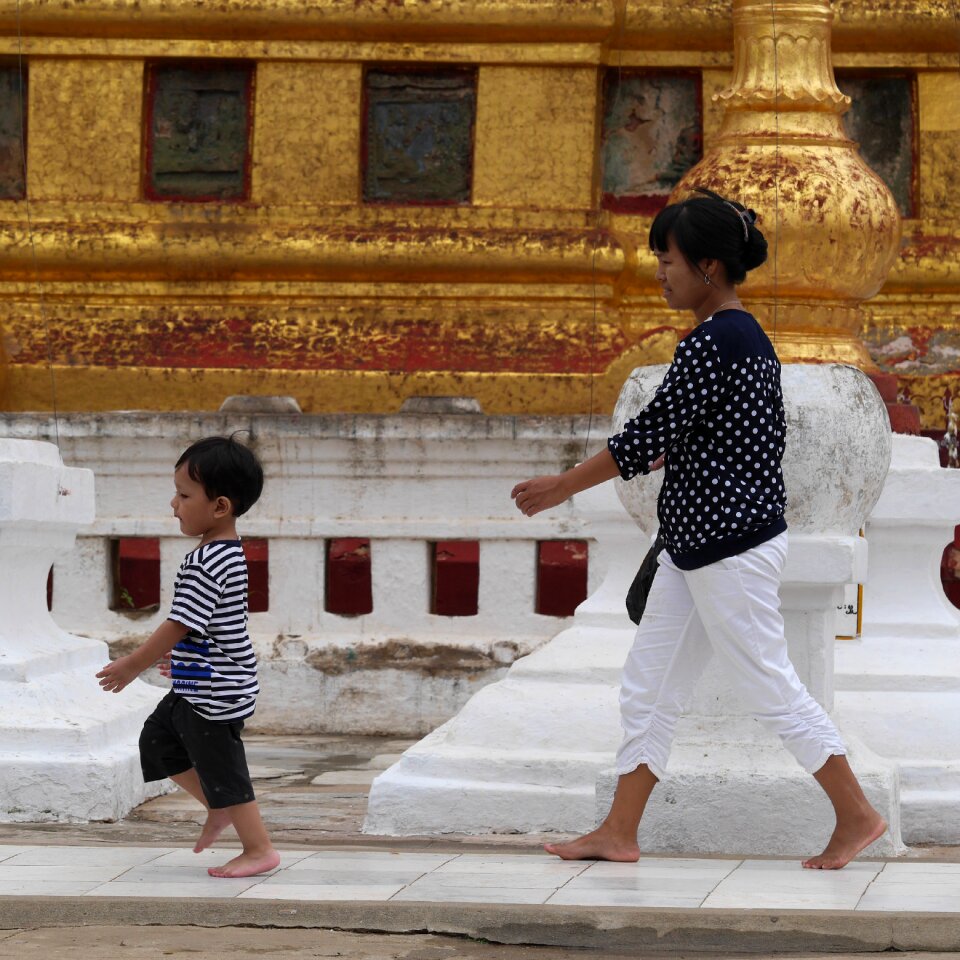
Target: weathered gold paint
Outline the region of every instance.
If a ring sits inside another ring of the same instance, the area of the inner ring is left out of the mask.
[[[372,0],[350,4],[337,0],[231,0],[228,14],[222,8],[189,0],[97,0],[1,0],[0,5],[0,33],[16,35],[18,21],[27,35],[108,38],[226,40],[311,40],[334,41],[387,38],[408,44],[417,42],[544,43],[593,41],[638,50],[729,50],[731,38],[731,0],[706,0],[678,5],[675,0],[481,0],[437,0],[399,4],[394,0]],[[835,48],[853,52],[956,51],[953,0],[835,0]]]
[[[57,60],[30,60],[29,71],[28,153],[27,162],[29,198],[71,201],[84,200],[135,201],[139,198],[142,131],[143,65],[137,61]]]
[[[920,170],[919,177],[922,207],[930,218],[960,219],[960,190],[958,186],[958,158],[960,154],[960,71],[955,65],[953,70],[923,74],[918,77],[920,144]],[[958,57],[960,57],[960,33],[958,33]]]
[[[923,429],[942,430],[946,429],[947,415],[942,401],[948,388],[955,398],[958,394],[958,377],[956,373],[935,375],[900,375],[899,382],[901,389],[905,387],[910,392],[910,402],[919,408]]]
[[[725,111],[724,106],[718,96],[731,85],[731,69],[720,69],[702,70],[703,135],[704,151],[711,149],[722,128]]]
[[[695,186],[704,186],[734,197],[760,213],[759,225],[768,239],[769,262],[751,274],[745,293],[753,299],[759,317],[771,333],[776,326],[778,354],[784,361],[841,360],[868,367],[873,364],[860,339],[859,303],[879,292],[897,254],[901,225],[895,202],[884,182],[868,168],[843,130],[841,119],[850,102],[837,88],[832,69],[830,37],[832,14],[829,0],[733,0],[735,59],[731,85],[717,96],[726,109],[722,124],[703,160],[685,175],[672,196],[683,197]]]
[[[341,228],[313,223],[259,222],[238,209],[231,218],[225,209],[195,203],[180,220],[33,222],[32,244],[6,251],[4,277],[11,279],[107,280],[124,276],[133,282],[165,279],[201,283],[256,279],[457,282],[466,281],[582,281],[591,277],[601,284],[612,284],[623,269],[624,253],[613,237],[585,227],[564,230],[531,226],[519,215],[513,227],[495,232],[471,227],[431,227],[415,224],[415,216],[398,207],[397,222],[387,230],[361,226]],[[0,243],[6,230],[21,232],[22,225],[0,224]]]
[[[337,0],[231,0],[227,8],[185,0],[86,0],[82,4],[69,0],[4,0],[0,5],[0,32],[16,32],[18,21],[28,34],[109,37],[139,37],[283,39],[315,39],[334,40],[387,37],[405,41],[424,39],[442,42],[452,39],[489,40],[578,41],[604,38],[615,23],[617,4],[614,0],[524,0],[437,0],[399,3],[394,0],[366,0],[350,4]]]
[[[482,66],[479,72],[473,199],[476,204],[509,207],[557,207],[590,208],[592,203],[592,180],[595,157],[595,132],[598,77],[596,69]]]
[[[588,375],[449,372],[398,373],[339,370],[311,371],[289,370],[247,370],[239,378],[236,370],[141,367],[87,367],[53,366],[59,412],[130,409],[215,411],[225,397],[239,392],[251,395],[294,395],[304,412],[396,413],[410,396],[471,396],[478,400],[484,413],[494,415],[581,414],[592,409],[597,413],[610,412],[624,380],[636,366],[670,362],[677,340],[671,333],[656,334],[649,349],[633,349],[592,378]],[[11,411],[51,410],[51,369],[45,365],[14,365],[8,369],[8,401],[2,408]]]
[[[229,392],[293,393],[308,410],[389,411],[417,392],[475,394],[490,413],[557,413],[607,410],[633,364],[666,361],[689,320],[662,306],[646,241],[649,218],[601,212],[595,204],[599,69],[704,69],[705,147],[732,152],[768,231],[779,239],[777,284],[771,268],[748,281],[744,296],[772,330],[784,359],[867,362],[858,333],[926,324],[960,326],[960,231],[956,183],[958,75],[954,13],[948,0],[838,0],[832,6],[834,63],[879,69],[918,68],[920,178],[919,217],[906,224],[902,250],[881,292],[860,309],[856,304],[883,280],[881,248],[861,249],[846,236],[843,256],[828,257],[803,219],[830,179],[862,173],[842,132],[820,3],[777,0],[781,158],[815,171],[802,183],[782,170],[779,197],[770,182],[771,40],[759,21],[770,12],[769,0],[757,0],[747,61],[756,65],[762,83],[732,77],[733,20],[731,0],[679,5],[670,0],[438,0],[429,4],[324,0],[236,0],[228,13],[186,0],[21,0],[22,39],[16,38],[16,2],[0,0],[0,53],[24,52],[30,64],[29,156],[31,235],[22,203],[0,202],[0,351],[0,403],[11,409],[50,408],[50,349],[61,409],[214,409]],[[359,204],[360,74],[368,62],[478,64],[480,89],[472,208],[369,207]],[[140,201],[143,60],[171,56],[257,59],[252,198],[249,204],[153,204]],[[482,341],[520,367],[529,342],[554,343],[558,356],[579,359],[569,370],[395,370],[302,369],[319,348],[348,357],[359,340],[390,342],[414,315],[456,352]],[[255,358],[267,368],[150,367],[148,344],[205,319],[210,336],[197,350],[231,342],[230,310],[248,319]],[[946,375],[913,389],[929,426],[937,426],[936,405]],[[825,215],[816,228],[839,237],[847,210]],[[844,154],[841,166],[817,167],[824,156]],[[733,94],[713,104],[711,96],[732,82]],[[874,198],[862,227],[877,227]]]
[[[272,204],[309,203],[356,204],[359,194],[360,97],[363,68],[353,63],[265,63],[258,65],[254,117],[252,200],[256,203]]]
[[[19,43],[16,37],[0,36],[0,56],[29,56],[108,59],[184,58],[254,59],[264,61],[343,62],[367,63],[423,62],[467,65],[494,64],[597,65],[608,55],[607,47],[599,43],[537,43],[531,44],[396,42],[333,40],[215,40],[151,38],[24,37]],[[697,63],[728,62],[730,55],[705,51],[697,54]],[[658,56],[666,66],[680,57],[686,62],[691,54],[666,51]]]

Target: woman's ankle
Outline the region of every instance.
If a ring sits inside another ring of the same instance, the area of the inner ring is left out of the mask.
[[[637,843],[637,833],[638,827],[631,824],[625,824],[614,821],[605,820],[601,823],[596,832],[608,839],[621,844],[633,844]]]

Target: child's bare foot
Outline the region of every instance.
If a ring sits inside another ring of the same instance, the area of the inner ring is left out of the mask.
[[[596,830],[570,842],[558,844],[544,844],[544,850],[565,860],[579,860],[592,859],[619,862],[637,862],[640,857],[640,850],[637,842],[617,837],[609,828],[602,826]]]
[[[219,837],[225,828],[231,824],[230,814],[224,809],[210,809],[206,821],[203,826],[199,837],[193,848],[193,852],[198,853],[212,845]]]
[[[271,848],[267,851],[262,853],[242,853],[222,866],[209,868],[207,872],[211,877],[226,878],[238,878],[256,876],[270,871],[278,866],[281,859],[279,854]]]
[[[858,820],[842,825],[837,825],[824,851],[819,855],[803,862],[803,867],[810,869],[838,869],[842,868],[873,842],[883,835],[887,828],[887,824],[877,812],[871,809],[870,813],[866,814]]]

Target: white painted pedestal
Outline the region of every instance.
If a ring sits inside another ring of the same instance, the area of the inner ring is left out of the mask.
[[[807,689],[830,712],[833,706],[833,658],[836,612],[845,583],[861,581],[866,572],[866,544],[856,535],[879,494],[890,456],[890,428],[881,400],[869,380],[850,366],[784,366],[782,379],[788,418],[787,447],[783,465],[788,495],[789,550],[780,593],[790,657]],[[832,808],[819,787],[772,735],[742,709],[715,660],[698,683],[690,713],[681,721],[665,779],[651,797],[640,828],[641,847],[650,850],[802,855],[821,847],[833,826]],[[846,730],[842,730],[850,761],[872,803],[888,821],[891,830],[869,852],[887,855],[901,850],[897,772],[894,765],[874,754]],[[613,421],[618,425],[646,403],[662,377],[662,370],[636,370],[623,389]],[[655,524],[652,483],[646,480],[617,485],[624,504],[641,527]],[[598,819],[608,810],[617,778],[611,770],[597,779]]]
[[[578,507],[611,563],[602,587],[579,608],[573,626],[512,667],[505,679],[480,691],[457,716],[409,750],[400,761],[373,783],[365,832],[389,834],[555,830],[574,833],[592,828],[612,793],[612,779],[605,774],[620,738],[617,702],[619,671],[635,632],[624,614],[623,597],[652,534],[660,476],[622,484],[620,491],[641,532],[614,507],[609,485],[578,495]],[[864,559],[857,532],[877,498],[889,462],[890,434],[884,406],[871,383],[852,367],[786,367],[783,379],[788,411],[788,453],[784,463],[790,500],[791,550],[782,593],[790,652],[809,689],[830,709],[835,609],[845,584],[860,575]],[[711,664],[700,683],[692,715],[684,721],[666,780],[655,793],[640,833],[644,849],[740,853],[809,853],[822,847],[832,827],[831,809],[814,782],[755,721],[739,713],[725,682]],[[872,799],[891,824],[891,833],[873,852],[900,849],[896,768],[854,742],[850,757]],[[666,368],[638,368],[625,386],[615,419],[615,429],[650,397]]]
[[[649,543],[625,517],[611,484],[577,495],[577,509],[609,562],[603,583],[576,611],[573,624],[539,650],[513,663],[505,678],[482,689],[451,719],[407,751],[400,761],[373,782],[364,832],[373,834],[402,835],[456,833],[579,831],[593,823],[595,804],[594,782],[598,772],[611,763],[620,734],[617,698],[619,673],[635,631],[625,613],[624,596]],[[591,563],[598,551],[591,548]]]
[[[54,444],[0,438],[0,726],[0,821],[115,820],[158,789],[146,790],[140,773],[137,742],[142,722],[159,698],[158,691],[137,680],[118,695],[103,693],[93,675],[110,659],[104,643],[67,634],[56,626],[46,608],[46,581],[51,564],[71,550],[77,529],[93,522],[94,514],[93,474],[88,470],[65,468]]]
[[[838,643],[836,654],[837,710],[845,725],[875,750],[899,764],[904,839],[911,843],[960,844],[960,614],[944,596],[939,574],[940,557],[960,518],[960,471],[941,469],[935,442],[926,438],[894,435],[892,462],[883,491],[865,527],[871,558],[869,576],[864,588],[864,615],[861,639]]]

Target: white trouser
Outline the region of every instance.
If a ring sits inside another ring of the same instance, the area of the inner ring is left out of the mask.
[[[623,670],[620,700],[624,739],[617,755],[617,773],[622,775],[645,763],[656,777],[662,780],[678,719],[690,703],[696,682],[713,652],[719,657],[745,707],[779,738],[810,774],[820,768],[830,756],[846,752],[834,722],[805,689],[788,657],[778,591],[787,549],[786,532],[757,547],[689,572],[677,567],[663,550],[640,625]]]

